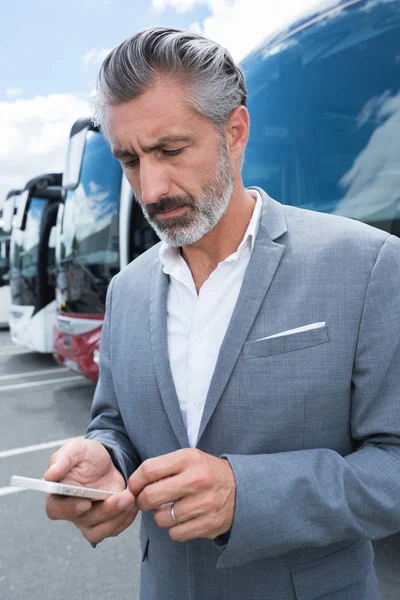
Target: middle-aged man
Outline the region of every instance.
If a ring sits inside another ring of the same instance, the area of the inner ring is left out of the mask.
[[[108,55],[99,73],[96,116],[146,216],[163,241],[127,266],[110,283],[101,343],[100,372],[87,439],[70,441],[54,454],[45,479],[119,491],[104,503],[51,496],[46,500],[49,518],[72,520],[93,545],[126,529],[142,510],[140,537],[142,555],[141,600],[377,600],[379,595],[370,540],[400,531],[400,239],[357,222],[280,205],[259,188],[244,189],[240,168],[250,129],[243,75],[226,50],[197,34],[157,27],[135,34]]]

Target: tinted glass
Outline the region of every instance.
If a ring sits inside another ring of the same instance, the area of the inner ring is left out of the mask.
[[[383,3],[377,0],[357,4],[338,12],[301,31],[277,46],[261,48],[243,63],[247,78],[251,124],[251,133],[243,172],[245,185],[260,185],[272,196],[285,203],[320,211],[335,213],[360,220],[399,235],[400,194],[400,2],[387,0]]]
[[[144,216],[140,205],[135,201],[132,207],[131,222],[130,251],[129,253],[131,261],[160,241],[157,235]]]
[[[9,274],[10,264],[9,260],[10,250],[10,239],[1,239],[0,242],[0,287],[4,286],[9,284]]]
[[[47,200],[33,197],[30,201],[26,219],[25,230],[13,229],[11,240],[11,280],[10,280],[12,299],[12,304],[27,305],[37,307],[40,290],[39,263],[41,229],[44,214],[47,204]]]
[[[60,270],[58,278],[58,307],[67,312],[99,313],[104,311],[105,294],[109,281],[119,270],[119,206],[122,171],[119,162],[113,158],[109,147],[100,133],[91,131],[87,135],[79,186],[74,190],[68,191],[66,196],[60,241]]]

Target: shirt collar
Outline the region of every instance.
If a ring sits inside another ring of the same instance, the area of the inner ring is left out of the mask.
[[[235,260],[240,256],[244,248],[250,248],[250,255],[253,250],[259,227],[262,208],[262,198],[259,192],[254,189],[248,190],[248,191],[256,201],[252,216],[243,238],[237,250],[225,259],[228,262]],[[183,260],[179,248],[169,246],[166,242],[162,242],[159,251],[159,258],[164,267],[164,273],[169,274],[181,264]]]

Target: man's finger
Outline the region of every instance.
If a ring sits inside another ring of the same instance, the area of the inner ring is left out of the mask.
[[[86,539],[93,544],[98,544],[106,538],[109,537],[114,537],[123,531],[132,524],[136,517],[138,512],[136,509],[127,514],[126,512],[122,513],[116,517],[105,522],[91,527],[85,527],[79,524],[75,524],[82,532]]]
[[[77,522],[80,518],[80,522],[86,522],[87,527],[113,518],[125,511],[132,509],[135,505],[135,499],[129,491],[126,490],[103,501],[92,502],[86,499],[80,499],[52,494],[47,497],[46,504],[46,511],[49,518],[53,520],[67,520]]]
[[[182,524],[175,525],[169,529],[169,535],[174,541],[183,542],[195,539],[202,538],[213,539],[224,532],[223,528],[218,529],[214,529],[209,517],[208,515],[201,517],[189,520]]]
[[[148,484],[136,498],[136,502],[139,509],[144,512],[155,509],[165,504],[170,503],[191,493],[194,491],[187,474],[181,473],[175,476],[168,477],[157,482]]]
[[[53,520],[67,520],[72,521],[85,512],[89,511],[92,507],[92,501],[85,499],[78,499],[70,497],[52,494],[46,496],[46,512],[48,517]]]
[[[129,479],[128,484],[129,488],[134,496],[138,496],[145,487],[150,484],[165,478],[170,477],[179,473],[184,469],[188,467],[191,462],[195,460],[197,450],[193,449],[184,449],[157,457],[145,460],[133,474]]]
[[[138,510],[135,503],[131,503],[122,510],[118,507],[120,506],[114,502],[111,506],[107,498],[107,501],[94,502],[92,510],[75,519],[75,523],[77,526],[88,527],[94,527],[103,523],[107,523],[115,519],[124,519],[128,515]]]
[[[205,495],[191,495],[180,499],[173,503],[174,515],[179,524],[182,524],[190,520],[196,519],[205,515],[209,515],[210,509],[207,500],[207,496]],[[171,510],[172,502],[159,507],[154,510],[154,518],[157,524],[161,527],[168,529],[178,524],[172,518]]]
[[[112,537],[116,537],[117,536],[130,526],[134,521],[135,520],[138,513],[137,509],[134,511],[129,512],[126,518],[123,522],[120,527],[113,531]]]

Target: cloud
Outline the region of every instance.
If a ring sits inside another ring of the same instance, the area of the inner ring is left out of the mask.
[[[168,7],[174,8],[181,13],[188,12],[193,9],[197,5],[204,4],[208,4],[207,0],[152,0],[152,4],[153,8],[157,11],[161,11]],[[213,1],[216,3],[216,0]]]
[[[208,7],[211,14],[202,22],[194,22],[189,28],[220,43],[228,49],[238,62],[266,37],[272,33],[282,28],[292,21],[315,8],[317,3],[318,9],[324,9],[338,4],[339,0],[326,0],[322,3],[312,0],[257,0],[152,0],[152,4],[158,11],[168,8],[174,8],[179,12],[189,11],[196,5],[201,4]]]
[[[22,188],[30,178],[46,172],[61,172],[64,167],[69,134],[73,122],[77,119],[92,114],[85,98],[79,97],[73,94],[53,94],[46,97],[38,96],[29,100],[18,100],[11,102],[0,102],[0,130],[2,134],[0,142],[0,207],[6,194],[11,188]]]
[[[93,48],[85,53],[82,57],[82,62],[87,65],[92,64],[99,64],[103,62],[107,55],[111,52],[112,48],[105,48],[99,49]]]
[[[5,91],[7,97],[11,99],[15,98],[21,95],[22,93],[22,89],[20,88],[7,88]]]
[[[400,153],[400,92],[393,96],[388,90],[383,95],[371,98],[361,111],[358,117],[357,128],[362,128],[365,124],[369,130],[370,121],[384,121],[374,131],[366,146],[357,156],[351,168],[342,178],[340,183],[346,194],[336,208],[335,213],[369,222],[376,220],[389,220],[399,217],[400,209],[400,172],[398,166],[398,157]],[[375,217],[379,212],[379,218]]]

